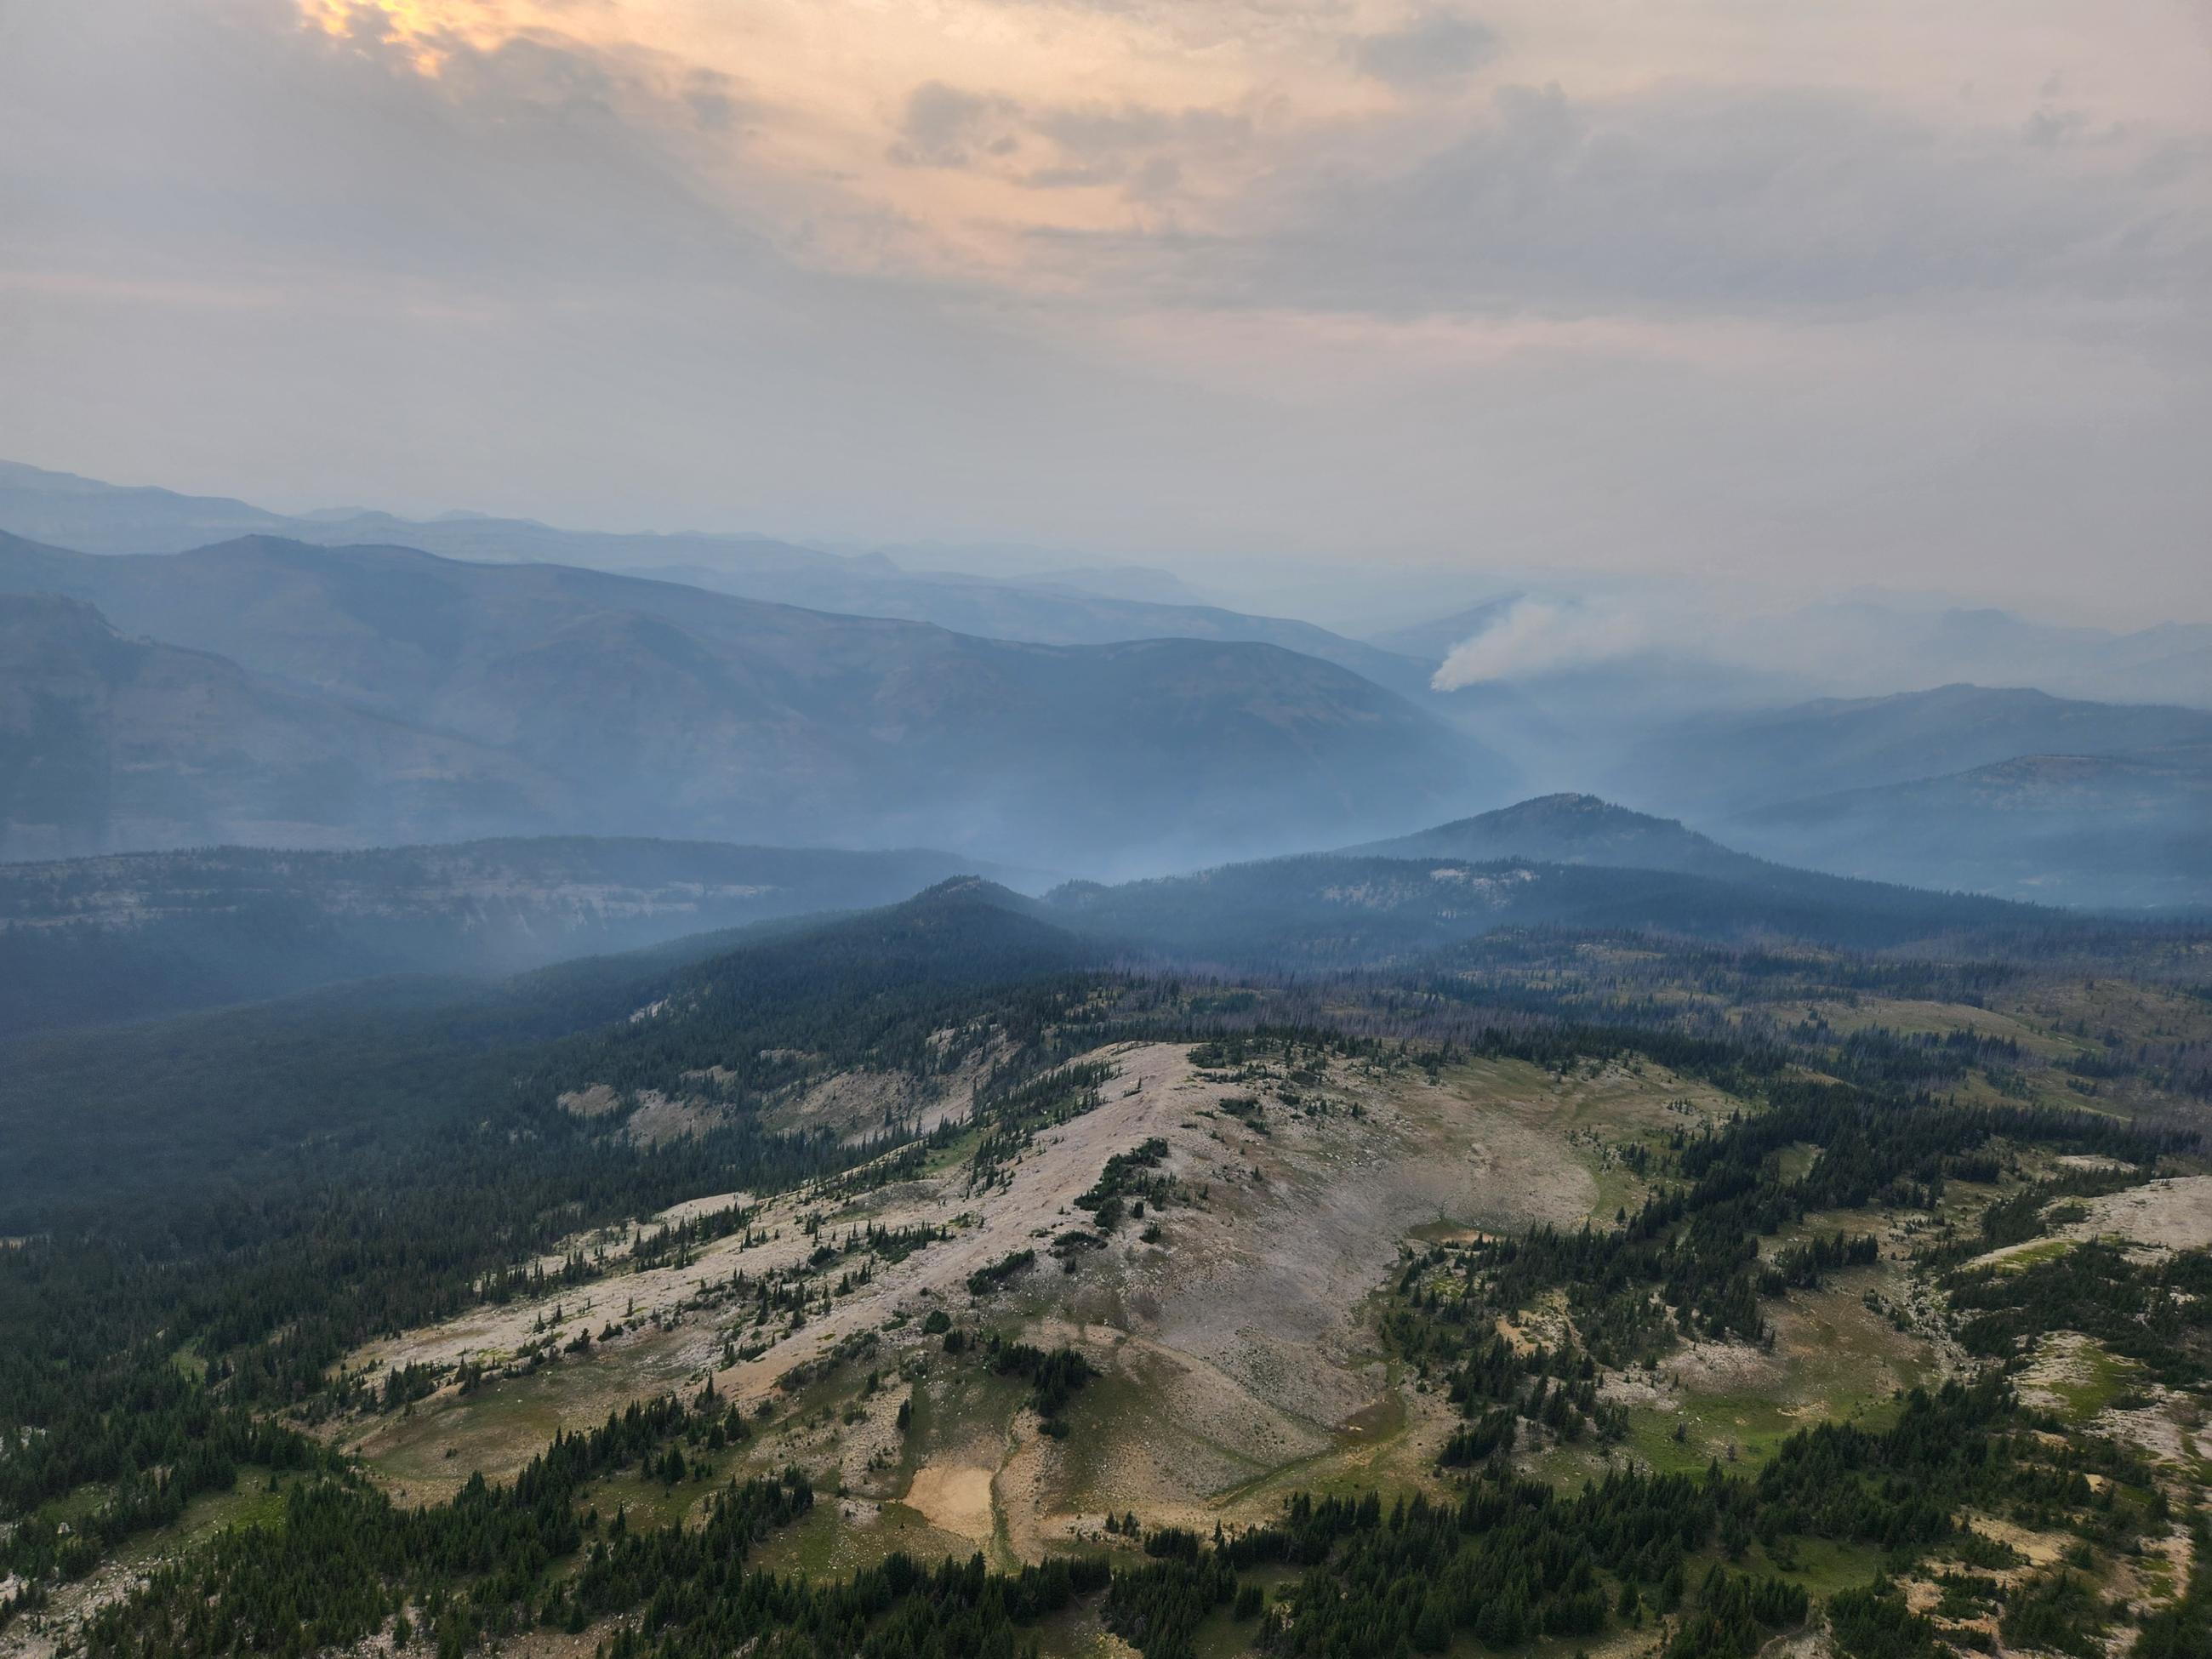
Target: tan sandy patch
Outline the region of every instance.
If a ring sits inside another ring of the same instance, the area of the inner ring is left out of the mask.
[[[984,1544],[989,1540],[994,1532],[993,1504],[994,1470],[978,1465],[939,1462],[918,1469],[903,1501],[937,1528]]]

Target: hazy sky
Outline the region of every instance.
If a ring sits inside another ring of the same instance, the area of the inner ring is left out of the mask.
[[[1880,581],[2027,598],[2114,621],[2212,614],[2212,5],[2186,0],[0,0],[0,455],[118,478],[304,504],[477,507],[608,526],[699,526],[849,538],[1031,540],[1139,556],[1202,550],[1696,574],[1829,590]]]

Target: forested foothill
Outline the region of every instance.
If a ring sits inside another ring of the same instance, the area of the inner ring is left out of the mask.
[[[1512,928],[1399,966],[1237,975],[1117,962],[1029,900],[964,881],[880,913],[556,969],[490,987],[410,981],[10,1048],[0,1120],[19,1168],[0,1194],[0,1640],[52,1639],[90,1655],[533,1650],[555,1636],[610,1656],[1076,1654],[1110,1635],[1146,1656],[1747,1655],[1795,1632],[1849,1659],[2018,1652],[2172,1659],[2212,1652],[2202,1413],[2212,1347],[2203,1128],[2212,1093],[2212,978],[2203,940],[2178,927],[2057,931],[2039,948],[1870,952],[1820,939],[1696,940],[1644,931]],[[1018,1532],[987,1481],[988,1536],[966,1545],[922,1492],[968,1417],[1062,1472],[1105,1460],[1145,1384],[1104,1307],[1234,1227],[1251,1251],[1280,1248],[1240,1205],[1323,1203],[1297,1159],[1405,1159],[1407,1102],[1486,1100],[1525,1113],[1526,1100],[1637,1101],[1642,1115],[1534,1123],[1589,1186],[1578,1215],[1510,1226],[1401,1218],[1391,1262],[1346,1304],[1407,1427],[1370,1463],[1289,1461],[1200,1513],[1109,1504],[1066,1533]],[[1759,1438],[1683,1381],[1707,1364],[1807,1367],[1799,1328],[1845,1313],[1915,1357],[1909,1385],[1827,1390]],[[360,1446],[422,1422],[605,1376],[628,1399],[568,1408],[529,1458],[488,1474],[459,1456],[414,1491]],[[499,1358],[363,1358],[505,1310],[533,1310],[528,1336]],[[619,1355],[679,1326],[714,1333],[704,1370],[647,1383]],[[869,1493],[814,1448],[877,1432]],[[929,1522],[857,1553],[850,1510]],[[1037,1170],[1079,1146],[1050,1206],[1024,1210]],[[940,1182],[943,1218],[902,1220],[892,1201]],[[647,1304],[638,1288],[682,1271],[685,1301]],[[865,1115],[833,1115],[854,1078],[869,1081]],[[1165,1085],[1128,1057],[1182,1055]]]

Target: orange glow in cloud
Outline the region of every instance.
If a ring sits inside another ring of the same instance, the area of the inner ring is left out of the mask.
[[[657,135],[702,190],[804,262],[982,282],[1035,295],[1094,291],[1127,241],[1251,230],[1285,179],[1410,166],[1495,122],[1501,88],[1558,88],[1571,102],[1631,97],[1659,87],[1825,88],[1853,93],[1933,130],[1968,121],[1996,133],[2016,132],[2058,86],[2087,120],[2202,126],[2203,71],[2172,46],[2172,21],[2137,13],[2085,30],[2086,0],[1964,0],[1931,11],[1922,0],[1867,0],[1856,7],[1743,8],[1728,0],[1655,0],[1635,8],[1564,0],[297,0],[305,26],[468,92],[457,59],[523,38],[619,68],[627,118]],[[1419,44],[1400,49],[1378,72],[1377,40],[1420,42],[1442,17],[1485,44],[1460,62],[1426,62]],[[696,116],[702,76],[736,113],[717,128]]]
[[[504,7],[476,0],[299,0],[307,22],[334,38],[377,40],[397,44],[416,71],[433,79],[439,75],[454,46],[463,43],[474,47],[492,46],[512,32]]]

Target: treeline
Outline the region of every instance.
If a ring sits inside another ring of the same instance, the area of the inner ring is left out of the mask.
[[[283,1525],[232,1532],[95,1618],[86,1634],[93,1659],[181,1659],[244,1651],[296,1655],[387,1632],[404,1646],[420,1632],[445,1656],[535,1626],[579,1632],[613,1620],[608,1659],[684,1659],[746,1650],[764,1656],[846,1653],[887,1659],[1028,1653],[1037,1620],[1101,1589],[1104,1621],[1150,1659],[1188,1659],[1209,1618],[1253,1618],[1261,1650],[1291,1659],[1359,1659],[1400,1651],[1441,1653],[1468,1637],[1498,1652],[1545,1637],[1582,1643],[1624,1629],[1664,1628],[1667,1659],[1744,1659],[1769,1635],[1808,1617],[1807,1595],[1784,1577],[1799,1538],[1873,1544],[1899,1565],[1965,1538],[1954,1516],[1966,1506],[2033,1510],[2045,1522],[2101,1509],[2099,1538],[2123,1548],[2151,1516],[2147,1472],[2119,1457],[2045,1443],[1999,1382],[1908,1395],[1895,1426],[1880,1433],[1831,1425],[1791,1437],[1758,1477],[1613,1473],[1568,1496],[1492,1462],[1453,1501],[1295,1497],[1275,1523],[1210,1540],[1173,1528],[1146,1534],[1142,1561],[1063,1558],[1010,1574],[987,1571],[981,1557],[928,1569],[905,1559],[822,1584],[750,1568],[748,1553],[764,1534],[806,1513],[813,1493],[796,1474],[726,1484],[709,1498],[703,1525],[640,1528],[589,1505],[591,1482],[620,1468],[660,1469],[668,1447],[715,1451],[746,1432],[736,1413],[711,1399],[633,1407],[590,1434],[563,1437],[509,1486],[474,1480],[450,1503],[409,1511],[344,1479],[313,1479],[291,1491]],[[1245,1573],[1288,1566],[1300,1574],[1269,1608]],[[1058,1357],[1006,1350],[1042,1378]]]
[[[579,1497],[592,1480],[650,1460],[677,1442],[716,1450],[749,1434],[739,1413],[708,1395],[690,1407],[671,1397],[629,1407],[592,1431],[560,1436],[508,1486],[495,1486],[476,1474],[449,1503],[404,1509],[356,1478],[305,1481],[289,1490],[281,1524],[227,1530],[195,1558],[161,1568],[137,1595],[102,1610],[85,1628],[90,1655],[297,1654],[356,1641],[387,1626],[404,1638],[416,1613],[442,1654],[459,1654],[483,1637],[575,1620],[579,1607],[629,1605],[651,1577],[638,1570],[637,1553],[661,1534],[686,1538],[680,1527],[634,1540],[621,1514],[593,1540],[576,1576],[553,1570],[603,1528],[595,1512],[579,1514]],[[728,1485],[715,1498],[708,1528],[723,1551],[741,1553],[769,1528],[805,1512],[813,1496],[800,1475]]]
[[[1463,1294],[1498,1312],[1516,1313],[1555,1289],[1567,1295],[1584,1342],[1602,1362],[1619,1366],[1655,1358],[1682,1336],[1761,1341],[1768,1333],[1759,1300],[1790,1287],[1812,1288],[1826,1270],[1873,1259],[1872,1242],[1818,1238],[1789,1248],[1762,1266],[1759,1241],[1818,1212],[1881,1206],[1934,1209],[1948,1181],[1961,1172],[1988,1179],[1984,1149],[2000,1139],[2100,1155],[2147,1166],[2179,1143],[2099,1115],[2036,1108],[1965,1106],[1929,1097],[1875,1098],[1844,1085],[1792,1078],[1768,1083],[1768,1108],[1693,1138],[1679,1134],[1674,1163],[1683,1182],[1656,1193],[1615,1229],[1538,1227],[1520,1237],[1478,1245],[1466,1253]],[[1805,1143],[1820,1149],[1810,1168],[1794,1179],[1781,1174],[1780,1152]]]
[[[1079,969],[1088,952],[1069,935],[1014,912],[937,890],[902,905],[759,945],[671,974],[644,990],[639,1006],[660,1011],[563,1042],[527,1079],[526,1088],[545,1096],[582,1083],[603,1083],[627,1094],[650,1088],[675,1095],[697,1091],[710,1072],[713,1090],[734,1101],[755,1100],[820,1073],[864,1066],[927,1076],[955,1070],[980,1048],[997,1041],[1021,1049],[1088,1005],[1096,980]]]
[[[698,969],[579,963],[458,1000],[361,1012],[335,1003],[244,1012],[16,1050],[33,1061],[0,1083],[0,1130],[41,1170],[63,1158],[74,1172],[57,1183],[85,1207],[0,1255],[0,1443],[23,1449],[0,1461],[0,1521],[93,1481],[117,1489],[66,1552],[25,1532],[19,1553],[58,1572],[81,1569],[98,1542],[166,1518],[197,1482],[221,1481],[218,1468],[174,1455],[178,1413],[204,1421],[210,1447],[243,1443],[270,1408],[328,1410],[332,1368],[359,1343],[546,1285],[536,1261],[577,1235],[716,1191],[781,1191],[866,1164],[884,1145],[768,1133],[742,1107],[703,1133],[651,1146],[631,1143],[612,1119],[579,1120],[555,1097],[641,1040],[661,1059],[676,1022],[619,1020],[601,1036],[562,1038],[578,1020],[603,1021],[691,985],[704,1014],[691,1036],[717,1062],[814,1049],[818,1063],[869,1056],[949,1064],[931,1031],[1036,1032],[1077,994],[1031,978],[1012,993],[991,988],[1034,967],[1036,929],[1003,911],[959,906],[872,917],[853,929],[755,946]],[[685,1250],[744,1218],[724,1213],[647,1237],[639,1259]],[[143,1197],[140,1128],[159,1139],[173,1189]],[[613,1266],[573,1254],[554,1278],[580,1285]],[[81,1114],[46,1110],[43,1090],[97,1103]],[[104,1200],[85,1183],[94,1171],[121,1177]],[[256,1460],[282,1465],[299,1452],[261,1445]],[[102,1129],[117,1133],[112,1157],[94,1151]],[[878,963],[873,980],[849,971],[862,957]],[[200,1140],[231,1147],[220,1167]]]
[[[2124,1249],[2097,1240],[2083,1240],[2051,1256],[2022,1264],[2008,1261],[1972,1273],[1954,1275],[1948,1288],[1952,1306],[1960,1316],[1960,1339],[1971,1352],[2002,1359],[2014,1358],[2047,1332],[2079,1331],[2114,1353],[2141,1365],[2149,1378],[2176,1389],[2200,1388],[2212,1374],[2212,1250],[2185,1250],[2142,1264],[2131,1261]]]
[[[334,1453],[289,1429],[210,1396],[174,1367],[153,1366],[133,1374],[131,1389],[106,1410],[74,1412],[54,1429],[21,1437],[0,1458],[0,1511],[22,1517],[0,1534],[0,1577],[16,1576],[35,1594],[47,1581],[79,1577],[131,1535],[176,1522],[196,1496],[233,1490],[246,1465],[271,1471],[336,1470],[343,1466]],[[105,1488],[100,1501],[65,1524],[40,1512],[46,1501],[89,1484]]]

